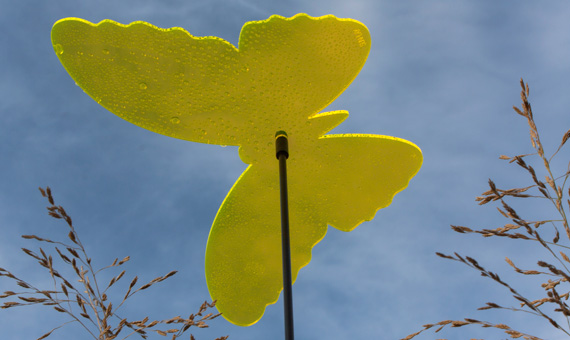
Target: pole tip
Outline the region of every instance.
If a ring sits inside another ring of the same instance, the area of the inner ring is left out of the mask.
[[[275,136],[276,154],[276,158],[279,159],[280,154],[284,154],[286,159],[287,159],[289,155],[288,148],[288,137],[286,132],[281,130],[276,132]]]

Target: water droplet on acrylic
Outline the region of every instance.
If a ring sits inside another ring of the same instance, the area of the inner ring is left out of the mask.
[[[139,88],[143,90],[146,90],[147,88],[147,87],[146,83],[142,82],[140,83],[139,84]]]
[[[63,54],[63,48],[61,44],[55,44],[54,47],[54,51],[55,51],[57,55],[59,55]]]
[[[175,124],[179,124],[180,122],[180,121],[179,117],[172,117],[170,120],[171,123]]]
[[[104,54],[108,55],[110,52],[108,49],[104,49],[102,50],[103,54]]]

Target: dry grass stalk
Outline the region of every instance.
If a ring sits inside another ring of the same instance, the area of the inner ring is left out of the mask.
[[[93,339],[102,340],[125,339],[135,334],[146,340],[150,331],[162,336],[168,336],[173,340],[182,336],[190,327],[207,328],[207,322],[216,318],[221,314],[206,313],[207,309],[215,307],[215,301],[211,303],[205,302],[201,305],[197,313],[191,314],[186,318],[178,316],[168,319],[150,321],[148,317],[137,321],[130,321],[118,313],[122,305],[133,295],[175,275],[177,271],[172,271],[163,276],[158,277],[135,289],[138,280],[137,276],[132,280],[126,293],[115,307],[112,302],[113,296],[108,296],[108,290],[125,275],[125,269],[113,277],[107,285],[100,285],[97,274],[110,268],[121,266],[131,259],[127,256],[121,260],[115,259],[111,265],[95,270],[92,265],[92,260],[88,255],[73,225],[71,218],[62,206],[56,206],[50,188],[39,188],[40,193],[49,200],[48,214],[54,218],[63,220],[69,228],[68,241],[54,241],[34,235],[22,235],[24,239],[34,240],[50,244],[64,264],[71,266],[77,277],[73,279],[66,279],[54,266],[54,258],[39,247],[39,254],[25,248],[21,249],[25,254],[35,259],[49,274],[53,282],[53,289],[40,289],[0,267],[0,276],[15,281],[22,291],[5,291],[0,295],[0,299],[11,299],[0,306],[3,309],[39,304],[50,307],[56,311],[67,315],[72,319],[42,335],[38,340],[46,338],[56,330],[70,323],[79,323]],[[224,336],[215,340],[225,340],[229,336]],[[190,339],[195,340],[194,336],[190,334]]]
[[[522,88],[521,94],[522,104],[521,108],[513,107],[515,112],[527,120],[532,147],[537,151],[532,154],[509,156],[501,155],[500,159],[513,163],[526,171],[533,184],[521,188],[499,189],[491,179],[488,183],[489,189],[475,199],[481,205],[493,202],[501,204],[497,209],[509,222],[498,228],[476,230],[463,226],[451,226],[455,232],[467,234],[475,233],[487,237],[505,237],[516,240],[532,241],[548,251],[551,256],[550,262],[542,260],[537,261],[537,269],[520,269],[510,258],[505,259],[517,274],[541,277],[545,280],[541,285],[546,296],[536,299],[529,299],[523,296],[508,283],[502,280],[499,275],[487,270],[473,258],[455,253],[451,255],[436,253],[440,257],[460,262],[479,272],[484,276],[505,287],[518,303],[517,307],[504,307],[492,302],[488,302],[478,310],[501,309],[530,313],[546,321],[560,332],[570,336],[570,308],[566,302],[569,297],[568,282],[570,282],[569,257],[566,253],[570,248],[570,230],[565,209],[570,208],[570,199],[564,197],[567,181],[570,176],[570,167],[557,177],[550,165],[553,159],[570,138],[570,130],[565,133],[558,148],[549,158],[546,154],[534,118],[531,105],[529,101],[529,86],[521,79],[520,83]],[[557,215],[555,219],[533,221],[524,218],[505,200],[514,198],[518,199],[525,198],[546,199],[552,203]],[[504,324],[499,324],[467,318],[459,321],[447,320],[432,324],[423,325],[423,329],[402,339],[408,340],[429,329],[436,327],[435,333],[446,327],[462,327],[468,325],[479,325],[486,328],[495,328],[503,330],[512,339],[542,340],[541,338],[515,330]],[[528,162],[537,160],[544,174],[545,181],[540,180],[536,170]],[[546,231],[555,234],[551,241],[543,237]],[[561,326],[555,319],[564,319],[566,324]],[[561,237],[561,229],[567,237]],[[547,226],[553,229],[544,230]],[[522,251],[528,251],[521,247]]]

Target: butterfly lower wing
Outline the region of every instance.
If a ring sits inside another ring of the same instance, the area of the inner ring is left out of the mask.
[[[350,231],[363,221],[372,219],[377,210],[389,205],[394,195],[405,188],[410,180],[419,169],[422,160],[421,151],[412,143],[392,137],[368,135],[333,135],[318,139],[314,143],[295,149],[298,144],[292,137],[288,165],[289,200],[292,272],[294,282],[300,269],[309,263],[312,249],[325,235],[328,224],[345,231]],[[231,190],[219,210],[211,230],[206,251],[206,277],[211,296],[217,301],[217,307],[224,317],[233,323],[244,326],[251,325],[261,318],[267,305],[276,302],[282,289],[282,276],[278,166],[277,160],[273,158],[272,163],[250,165]]]
[[[317,140],[313,151],[306,152],[306,147],[296,151],[294,143],[290,147],[290,160],[289,172],[291,187],[291,200],[297,200],[299,205],[314,211],[313,218],[344,231],[352,230],[361,223],[372,219],[377,211],[389,205],[396,194],[406,188],[410,180],[418,171],[422,163],[421,150],[414,144],[405,140],[393,137],[374,135],[327,135]],[[299,152],[299,157],[295,157],[295,152]]]
[[[262,316],[267,305],[277,302],[282,286],[281,236],[278,170],[278,163],[275,159],[273,170],[254,165],[249,166],[235,184],[224,201],[216,217],[209,236],[206,252],[206,278],[211,297],[217,301],[217,307],[224,317],[234,324],[248,326],[258,321]],[[293,281],[300,267],[309,261],[311,247],[323,237],[326,230],[326,225],[307,227],[305,232],[296,232],[297,238],[303,240],[296,243],[297,252],[292,255]],[[297,214],[291,213],[291,224],[299,224]],[[305,243],[304,250],[300,244]]]

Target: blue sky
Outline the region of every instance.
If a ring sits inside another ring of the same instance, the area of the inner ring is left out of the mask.
[[[259,0],[179,1],[66,1],[0,0],[1,53],[0,104],[0,266],[34,283],[49,287],[50,281],[34,262],[23,258],[18,248],[35,246],[18,235],[65,236],[65,226],[47,216],[37,186],[52,186],[57,203],[65,206],[97,266],[107,265],[116,257],[132,256],[126,272],[148,281],[173,269],[180,273],[134,299],[127,309],[133,316],[163,318],[191,313],[209,297],[204,277],[204,252],[210,226],[225,195],[245,168],[235,148],[185,142],[146,131],[114,116],[81,91],[64,70],[51,47],[50,31],[54,22],[65,17],[79,17],[94,22],[109,18],[122,23],[143,20],[163,28],[181,26],[195,36],[218,36],[236,45],[244,22],[265,19],[274,13],[288,17],[301,12],[317,17],[326,14],[359,20],[369,28],[373,43],[367,62],[354,83],[325,110],[346,109],[351,115],[333,133],[371,133],[395,136],[412,141],[423,150],[424,165],[407,189],[396,196],[391,206],[378,212],[375,219],[347,234],[330,228],[325,239],[314,248],[312,262],[301,270],[293,289],[296,335],[298,339],[398,339],[419,330],[422,324],[466,317],[502,322],[546,339],[561,339],[563,335],[541,320],[514,313],[476,312],[487,301],[514,306],[506,291],[462,265],[436,257],[434,252],[458,252],[476,257],[486,267],[504,274],[511,270],[503,260],[507,255],[531,268],[538,257],[549,255],[533,244],[485,239],[453,233],[448,225],[498,227],[505,222],[493,207],[478,207],[473,199],[485,190],[488,177],[503,187],[530,185],[525,175],[497,158],[501,154],[521,154],[531,152],[525,121],[510,109],[520,103],[518,81],[522,77],[531,85],[531,101],[545,146],[555,149],[568,126],[570,55],[570,5],[565,1],[536,2],[526,1],[263,1]],[[260,322],[244,329],[219,318],[210,323],[212,328],[193,332],[199,340],[230,334],[230,339],[280,339],[283,333],[282,302],[269,306]],[[5,339],[34,339],[65,320],[60,314],[44,318],[42,309],[26,308],[0,311],[0,328]],[[438,335],[428,332],[416,339],[503,337],[500,332],[473,327],[448,330]],[[68,326],[55,332],[49,339],[86,338],[79,327]],[[534,286],[505,274],[521,292],[539,293]],[[528,212],[546,216],[553,211],[546,205],[527,205]],[[5,280],[0,280],[0,292],[15,288]]]

